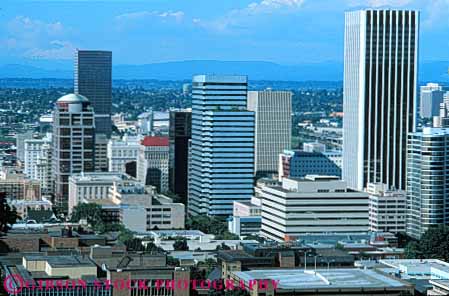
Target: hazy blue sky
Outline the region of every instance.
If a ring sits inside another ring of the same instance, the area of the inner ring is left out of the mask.
[[[239,0],[156,0],[120,1],[116,0],[98,1],[87,0],[79,1],[50,0],[46,1],[18,0],[0,0],[0,64],[13,63],[42,63],[72,60],[74,48],[113,50],[114,64],[140,64],[156,62],[202,59],[231,60],[261,60],[287,64],[295,64],[331,61],[341,62],[343,50],[343,31],[344,11],[370,7],[417,8],[421,10],[421,33],[420,60],[449,60],[449,0]]]

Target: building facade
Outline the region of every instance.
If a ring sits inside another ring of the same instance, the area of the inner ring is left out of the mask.
[[[98,172],[107,172],[108,170],[108,160],[107,153],[108,139],[105,134],[96,134],[95,139],[95,171]]]
[[[277,174],[278,164],[278,155],[291,147],[291,141],[292,125],[291,121],[292,107],[292,93],[287,91],[275,91],[268,90],[264,91],[248,91],[248,110],[255,112],[255,171],[256,177],[262,177]]]
[[[420,87],[420,116],[423,118],[431,118],[440,114],[440,104],[443,103],[443,96],[444,94],[443,87],[435,83],[427,83],[427,85]]]
[[[74,94],[68,94],[57,100],[54,112],[53,145],[53,174],[55,198],[55,206],[65,213],[68,209],[69,185],[69,179],[70,175],[77,173],[94,171],[95,129],[94,113],[89,101],[86,97]]]
[[[39,139],[26,139],[24,142],[24,174],[31,179],[39,180],[37,163],[41,158],[46,157],[45,152],[44,146],[51,144],[51,134],[43,138]]]
[[[105,134],[110,137],[112,130],[111,114],[112,102],[112,52],[108,51],[90,50],[77,50],[75,54],[75,63],[74,92],[88,98],[92,105],[95,115],[96,134]]]
[[[404,233],[406,230],[407,204],[406,191],[394,190],[396,191],[391,190],[384,184],[378,184],[368,183],[366,192],[369,194],[369,215],[370,231],[377,232]]]
[[[85,173],[83,172],[81,173],[74,174],[69,177],[69,214],[72,212],[74,207],[84,200],[107,199],[109,195],[109,191],[114,182],[120,180],[126,180],[130,178],[128,176],[121,173],[113,172],[95,172]]]
[[[188,156],[189,142],[191,138],[192,115],[191,110],[170,110],[169,134],[170,148],[169,169],[169,181],[170,191],[180,196],[184,204],[187,204],[188,167]]]
[[[247,111],[247,76],[229,76],[199,75],[193,77],[192,100],[192,139],[189,154],[188,210],[190,214],[195,215],[230,216],[232,212],[234,201],[249,201],[253,193],[254,161],[254,112]]]
[[[285,150],[284,152],[279,155],[279,180],[285,177],[301,178],[307,175],[324,175],[341,177],[341,166],[337,165],[341,163],[341,152],[337,151],[331,152],[316,152],[294,151]]]
[[[348,188],[345,181],[338,180],[338,178],[326,176],[309,176],[300,180],[283,178],[282,186],[272,187],[263,187],[261,192],[262,206],[262,221],[261,236],[280,242],[300,239],[302,235],[315,234],[328,234],[349,233],[356,234],[367,233],[369,228],[368,209],[369,198],[367,193],[354,191]]]
[[[146,136],[141,142],[139,152],[137,166],[137,177],[143,184],[155,186],[159,192],[168,192],[168,177],[169,155],[169,137],[156,137]]]
[[[449,218],[449,194],[446,189],[449,185],[449,166],[448,162],[449,158],[449,128],[425,128],[420,132],[409,134],[408,143],[407,174],[407,234],[415,238],[419,238],[432,226],[444,224],[448,224]]]
[[[344,113],[343,128],[344,132],[343,147],[343,179],[347,181],[350,187],[359,190],[365,188],[367,183],[383,183],[398,189],[406,189],[406,173],[407,133],[415,131],[417,112],[417,80],[419,25],[419,12],[411,10],[362,10],[345,13],[344,101],[343,106]]]
[[[131,137],[126,135],[121,139],[113,139],[109,140],[107,148],[108,167],[110,172],[117,172],[126,173],[126,165],[132,163],[137,163],[140,145],[140,137]]]

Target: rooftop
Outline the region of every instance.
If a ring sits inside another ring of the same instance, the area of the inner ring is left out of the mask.
[[[154,136],[156,137],[151,136],[147,136],[142,140],[141,144],[144,146],[169,146],[169,138],[167,137],[162,137]]]
[[[63,96],[56,101],[59,103],[76,103],[89,102],[89,101],[86,97],[79,94],[68,94]]]
[[[277,280],[279,283],[278,288],[283,289],[293,289],[298,290],[303,289],[307,290],[314,289],[333,289],[356,288],[362,289],[371,288],[377,288],[381,289],[388,288],[397,288],[407,286],[400,281],[383,275],[377,272],[371,270],[351,269],[337,269],[309,271],[301,269],[289,269],[287,270],[255,270],[243,272],[235,272],[235,275],[246,282],[250,280],[263,279]]]
[[[132,179],[131,178],[131,177],[125,174],[114,172],[92,172],[88,173],[84,172],[83,173],[75,174],[71,175],[70,178],[71,179],[77,182],[109,182]]]
[[[47,262],[50,266],[54,268],[72,267],[80,267],[84,266],[89,267],[95,267],[95,264],[86,257],[76,256],[45,256],[37,255],[35,256],[24,256],[25,260],[30,261],[47,261]]]

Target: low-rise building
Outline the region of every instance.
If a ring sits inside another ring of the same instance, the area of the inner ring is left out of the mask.
[[[300,239],[302,235],[315,234],[328,234],[337,233],[356,234],[367,233],[369,228],[368,209],[368,193],[355,191],[348,188],[345,181],[340,180],[336,177],[328,176],[306,176],[306,179],[283,179],[282,186],[268,187],[263,187],[261,192],[262,206],[262,221],[261,236],[277,241],[287,241]]]
[[[342,155],[341,151],[318,152],[294,151],[286,150],[281,154],[279,156],[279,168],[278,172],[280,181],[284,178],[301,178],[307,175],[329,175],[341,177],[341,162]]]
[[[259,233],[261,226],[261,208],[260,199],[253,197],[251,201],[234,201],[233,215],[228,218],[228,230],[232,233],[236,234],[240,236],[250,235]]]
[[[44,198],[40,199],[42,200],[10,200],[9,199],[8,204],[16,209],[17,213],[22,219],[26,219],[28,217],[28,213],[30,210],[39,211],[47,211],[52,210],[52,202]]]
[[[394,190],[390,190],[386,184],[378,184],[368,183],[366,191],[369,195],[369,215],[370,231],[375,232],[386,232],[397,233],[406,231],[407,205],[407,197],[405,191]]]
[[[378,272],[371,270],[349,269],[312,269],[308,270],[300,269],[260,269],[262,270],[238,271],[232,273],[232,278],[236,282],[243,281],[251,296],[264,295],[339,295],[389,295],[393,296],[402,295],[414,295],[414,289],[413,285],[400,280],[392,278]],[[261,282],[265,284],[260,285]]]
[[[114,172],[90,172],[88,173],[84,173],[74,174],[69,177],[69,213],[72,212],[74,207],[84,199],[92,200],[96,199],[100,200],[104,199],[108,199],[110,187],[113,185],[114,181],[125,180],[132,178],[126,175],[126,174]]]
[[[84,198],[81,202],[99,204],[102,208],[104,213],[107,213],[105,220],[112,222],[119,222],[123,224],[132,231],[139,232],[149,231],[155,229],[183,229],[185,224],[185,206],[180,203],[174,203],[172,199],[157,193],[154,187],[143,185],[138,181],[128,176],[125,178],[119,178],[113,181],[113,185],[108,188],[108,193],[106,198]]]
[[[0,172],[0,192],[4,192],[6,194],[6,198],[10,199],[29,200],[39,200],[41,197],[41,191],[40,182],[36,180],[32,180],[28,178],[23,174],[13,170],[5,169]]]

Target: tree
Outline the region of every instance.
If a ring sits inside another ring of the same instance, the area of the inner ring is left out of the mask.
[[[7,202],[6,198],[6,194],[3,192],[1,193],[0,194],[0,232],[6,233],[9,229],[10,225],[11,225],[15,224],[18,219],[20,218],[17,213],[16,209],[13,207],[11,208]]]
[[[173,245],[174,250],[177,251],[188,251],[189,249],[188,244],[186,238],[179,238],[178,240],[177,238]]]
[[[449,226],[443,225],[439,225],[434,227],[429,228],[428,230],[421,238],[418,242],[411,242],[406,246],[405,251],[407,258],[421,258],[440,259],[444,261],[449,261]]]
[[[118,240],[123,243],[124,243],[133,239],[134,237],[134,236],[133,232],[128,229],[124,227],[119,231],[118,238]]]
[[[216,249],[217,251],[220,250],[230,250],[232,249],[223,242],[221,245],[217,245]]]
[[[96,204],[88,203],[90,204],[82,203],[74,207],[73,212],[71,216],[71,221],[73,222],[77,222],[82,219],[88,220],[86,221],[93,226],[99,227],[99,223],[103,224],[101,208],[101,206]]]
[[[404,249],[404,254],[407,259],[419,259],[421,258],[417,258],[423,254],[420,254],[419,245],[417,242],[413,241],[411,242],[409,242]]]
[[[199,230],[205,233],[215,235],[215,239],[236,240],[240,239],[238,236],[229,232],[225,223],[225,222],[218,219],[214,217],[204,216],[196,216],[192,217],[189,217],[186,222],[186,229]]]

